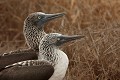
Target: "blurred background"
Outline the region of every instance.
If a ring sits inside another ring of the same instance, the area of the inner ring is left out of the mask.
[[[52,21],[45,25],[46,27],[45,31],[48,33],[53,32],[54,32],[71,35],[76,34],[81,34],[86,36],[86,38],[79,41],[72,42],[65,45],[61,47],[64,52],[68,55],[70,61],[69,68],[66,75],[65,80],[120,80],[120,0],[0,0],[0,52],[2,55],[5,51],[6,52],[18,49],[28,48],[25,41],[23,34],[23,23],[26,17],[27,17],[29,13],[41,11],[39,12],[49,13],[66,12],[66,14],[63,18]]]

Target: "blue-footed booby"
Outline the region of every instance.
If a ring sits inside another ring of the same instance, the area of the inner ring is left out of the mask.
[[[28,16],[25,20],[24,23],[24,27],[23,32],[27,43],[29,47],[33,49],[38,50],[39,45],[39,41],[43,38],[46,33],[44,31],[44,23],[45,23],[52,20],[63,16],[65,13],[61,13],[51,14],[47,14],[40,12],[35,12],[37,13],[33,13]]]
[[[80,39],[84,37],[85,36],[80,35],[76,35],[70,36],[64,35],[57,33],[49,33],[51,34],[46,34],[42,39],[39,44],[40,44],[39,47],[39,51],[38,60],[29,60],[15,63],[11,65],[6,66],[5,69],[0,72],[0,79],[3,80],[62,80],[64,77],[66,73],[67,67],[68,69],[69,60],[67,56],[63,51],[59,49],[59,45],[60,46],[65,43],[71,41],[78,39]]]
[[[39,58],[37,56],[37,54],[39,51],[37,50],[39,46],[38,47],[39,43],[39,42],[43,37],[46,33],[44,31],[44,25],[45,23],[57,18],[61,17],[65,14],[63,13],[47,14],[40,12],[37,12],[29,14],[27,18],[25,19],[24,24],[23,33],[27,43],[30,49],[20,50],[18,50],[6,53],[1,56],[0,57],[0,70],[6,66],[14,63],[26,60],[31,60]]]

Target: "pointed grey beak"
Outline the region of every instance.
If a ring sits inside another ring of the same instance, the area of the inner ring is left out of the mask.
[[[46,22],[47,22],[54,19],[61,17],[65,15],[65,12],[60,13],[50,14],[45,14],[44,17],[44,19],[42,19]]]
[[[45,23],[57,18],[61,17],[65,15],[64,11],[63,13],[59,13],[51,14],[44,14],[40,17],[42,17],[38,22],[37,24],[41,30],[42,26],[42,25],[46,24]]]
[[[75,40],[80,39],[86,37],[82,35],[77,35],[69,36],[63,35],[59,37],[58,36],[59,40],[56,44],[58,46],[59,46],[65,43]]]

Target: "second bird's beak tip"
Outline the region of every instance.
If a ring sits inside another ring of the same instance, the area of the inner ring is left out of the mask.
[[[55,14],[62,15],[63,16],[67,14],[66,12],[60,12],[62,13],[57,13]]]
[[[63,16],[64,15],[68,14],[66,12],[62,12]]]
[[[75,35],[72,37],[80,38],[84,38],[86,36],[82,35]]]

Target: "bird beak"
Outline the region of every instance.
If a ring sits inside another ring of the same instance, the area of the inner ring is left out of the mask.
[[[59,46],[65,43],[75,40],[80,39],[86,37],[82,35],[77,35],[69,36],[63,35],[57,38],[59,38],[59,39],[57,43],[55,44],[58,46]]]
[[[41,27],[37,27],[41,29],[42,27],[41,26],[45,24],[45,23],[57,18],[61,17],[65,15],[65,12],[60,13],[50,14],[45,14],[41,15],[44,17],[38,21],[37,26],[39,26]]]
[[[60,13],[51,14],[47,14],[43,15],[45,16],[43,20],[46,22],[47,22],[54,19],[61,17],[65,15],[65,12]]]

